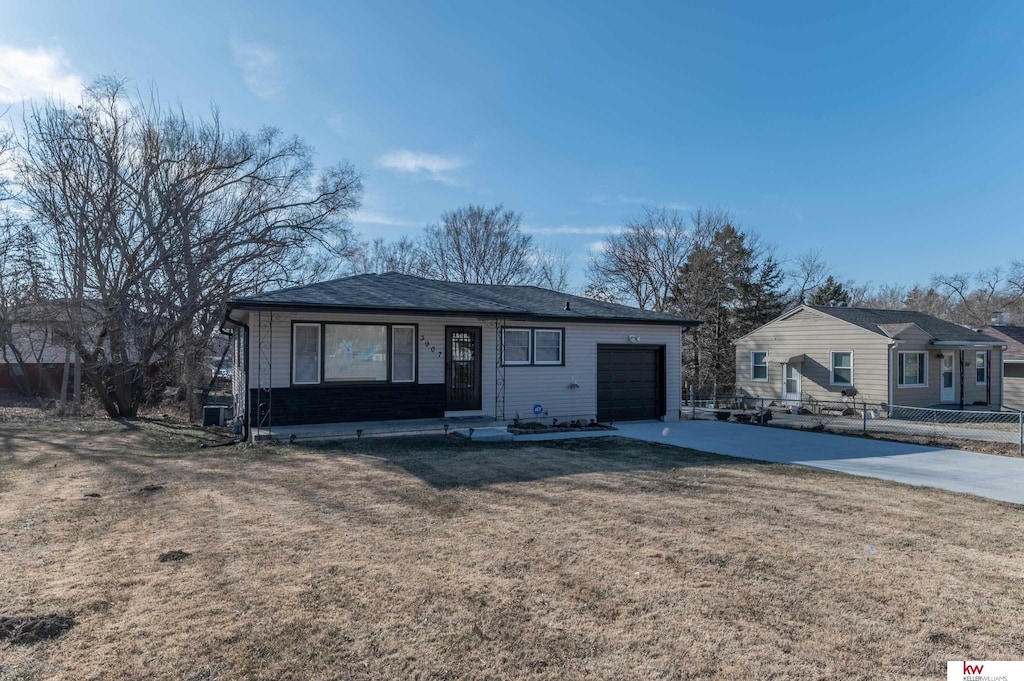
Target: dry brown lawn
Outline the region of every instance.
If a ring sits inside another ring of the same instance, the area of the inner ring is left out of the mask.
[[[350,441],[316,446],[198,449],[208,435],[160,423],[0,422],[0,616],[73,613],[77,624],[60,638],[27,646],[0,641],[0,679],[658,679],[941,678],[950,659],[1016,659],[1024,652],[1024,524],[1021,507],[955,494],[610,438],[545,443],[486,445],[431,438]],[[176,549],[192,554],[178,562],[158,562],[157,556]]]

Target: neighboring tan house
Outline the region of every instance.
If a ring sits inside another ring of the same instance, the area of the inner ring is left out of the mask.
[[[980,328],[980,332],[1006,343],[1007,347],[1003,354],[1002,366],[1003,386],[1003,406],[1008,409],[1024,410],[1024,327],[1005,325],[994,325]]]
[[[853,400],[870,404],[926,407],[936,405],[986,405],[998,411],[1002,404],[1001,364],[1004,342],[961,326],[919,312],[801,305],[736,341],[737,392],[778,402]]]
[[[403,419],[478,416],[502,421],[543,419],[576,420],[678,419],[681,393],[681,335],[697,323],[671,315],[583,298],[536,287],[453,283],[394,273],[362,275],[236,299],[228,302],[225,323],[235,337],[234,381],[235,413],[247,427],[270,428],[287,425]]]

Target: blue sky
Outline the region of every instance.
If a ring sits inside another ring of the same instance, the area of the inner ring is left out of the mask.
[[[471,203],[502,203],[523,213],[525,225],[541,243],[572,250],[579,285],[587,253],[644,203],[728,208],[787,257],[818,248],[840,277],[876,283],[926,281],[934,272],[984,270],[1024,256],[1021,217],[1024,211],[1024,4],[954,2],[745,3],[619,2],[326,2],[20,2],[0,0],[0,106],[46,92],[71,93],[79,83],[110,72],[159,87],[163,99],[203,114],[214,101],[229,125],[251,128],[270,123],[311,141],[324,165],[348,158],[365,174],[366,196],[354,226],[367,237],[413,234],[448,209]]]

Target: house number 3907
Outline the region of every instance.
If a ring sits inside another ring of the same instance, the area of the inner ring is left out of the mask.
[[[432,354],[437,354],[439,357],[443,355],[443,352],[437,351],[436,346],[432,345],[428,339],[426,339],[425,334],[421,334],[420,340],[423,342],[424,347],[429,349]]]

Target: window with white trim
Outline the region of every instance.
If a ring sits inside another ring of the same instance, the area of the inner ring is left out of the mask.
[[[833,351],[831,354],[831,385],[853,386],[853,351]]]
[[[533,331],[534,337],[534,363],[540,365],[558,365],[562,363],[563,345],[563,333],[561,329],[536,329]]]
[[[751,380],[756,381],[769,381],[768,370],[768,353],[765,351],[753,351],[750,353],[751,369]]]
[[[531,329],[505,328],[502,332],[502,357],[504,365],[527,365],[531,363]]]
[[[898,387],[920,387],[927,386],[927,352],[907,351],[898,353]]]
[[[976,385],[982,385],[986,384],[987,378],[987,351],[977,351],[975,363],[976,369]]]
[[[292,358],[292,383],[297,384],[315,384],[320,382],[320,324],[304,323],[294,323],[292,330],[293,335],[292,342],[293,353]]]
[[[414,382],[416,377],[416,349],[415,336],[416,328],[412,326],[392,326],[392,382]]]
[[[325,347],[324,382],[366,382],[387,381],[388,376],[387,349],[387,325],[340,324],[325,324],[324,341]]]

